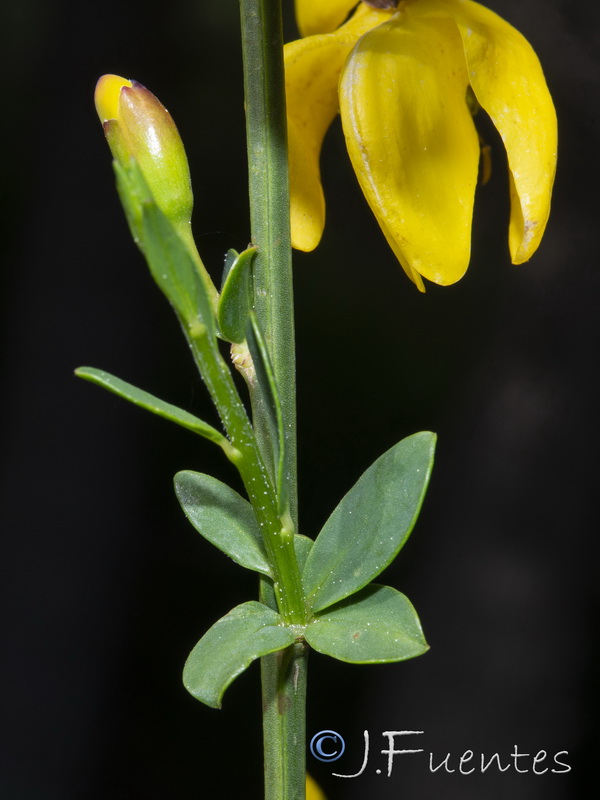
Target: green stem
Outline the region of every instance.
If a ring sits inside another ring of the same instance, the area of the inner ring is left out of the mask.
[[[265,777],[265,800],[305,800],[305,710],[308,646],[302,642],[287,649],[261,659],[263,687],[263,729],[265,745],[264,771]]]
[[[192,258],[194,262],[199,275],[207,292],[211,307],[216,316],[217,312],[219,295],[217,290],[199,254],[193,235],[190,223],[184,222],[176,226],[177,233],[185,244],[189,254]]]
[[[258,250],[254,263],[254,308],[267,345],[281,402],[286,440],[286,459],[287,493],[293,525],[298,529],[296,446],[295,357],[289,203],[289,189],[281,1],[277,0],[240,0],[242,30],[252,241]],[[305,800],[305,735],[306,647],[299,644],[281,653],[261,659],[265,777],[265,800]],[[270,463],[269,454],[273,452],[262,402],[256,391],[251,391],[254,425],[265,463]],[[274,599],[267,584],[262,580],[261,601],[272,604]]]
[[[268,473],[255,435],[228,368],[219,352],[216,339],[210,336],[203,326],[198,327],[195,319],[187,323],[183,320],[183,326],[191,346],[194,357],[235,452],[229,456],[238,468],[261,529],[269,560],[274,572],[275,607],[278,607],[285,621],[292,624],[306,623],[306,612],[304,594],[293,544],[293,533],[286,519],[280,518],[276,492]]]
[[[292,518],[297,528],[296,423],[295,356],[293,290],[290,230],[289,193],[281,5],[280,0],[240,0],[242,27],[251,225],[252,242],[258,249],[253,264],[254,288],[254,308],[267,345],[282,405],[286,440],[288,485],[287,490]],[[253,416],[262,449],[270,448],[267,427],[264,423],[261,399],[252,392]]]

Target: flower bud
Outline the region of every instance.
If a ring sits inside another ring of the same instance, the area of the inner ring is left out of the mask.
[[[139,83],[109,74],[101,77],[96,85],[95,96],[96,109],[102,123],[109,146],[114,157],[121,166],[127,169],[132,158],[137,162],[160,210],[177,226],[190,223],[193,201],[189,170],[183,144],[171,115],[151,92]]]

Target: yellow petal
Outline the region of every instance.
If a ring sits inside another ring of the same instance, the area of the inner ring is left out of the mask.
[[[415,272],[439,284],[450,284],[462,277],[469,263],[472,213],[479,158],[478,138],[465,99],[468,80],[461,40],[456,24],[450,19],[419,19],[407,13],[400,13],[361,38],[346,61],[340,84],[340,109],[349,153],[363,192],[407,274],[414,280]]]
[[[301,36],[305,36],[332,32],[344,21],[353,7],[357,4],[357,0],[295,0],[295,11],[297,23]]]
[[[378,221],[388,244],[398,260],[407,275],[416,286],[420,292],[425,292],[425,286],[421,276],[411,265],[402,251],[392,232],[388,227],[387,223],[380,217]]]
[[[132,82],[119,76],[112,74],[106,74],[99,79],[96,85],[94,97],[96,109],[101,122],[103,123],[111,119],[118,119],[119,103],[122,87],[132,87]]]
[[[471,85],[479,102],[491,118],[505,144],[511,176],[511,211],[509,231],[509,246],[513,263],[522,263],[531,257],[539,245],[547,223],[556,166],[557,142],[557,126],[555,110],[538,58],[527,40],[512,26],[492,11],[470,0],[419,0],[414,9],[424,11],[429,8],[454,15],[462,36]]]
[[[306,777],[306,800],[326,800],[325,795],[318,785],[311,776],[307,772]]]
[[[305,252],[314,249],[320,241],[325,223],[325,205],[321,183],[319,161],[323,138],[339,108],[338,85],[340,72],[347,55],[359,37],[367,30],[382,21],[381,13],[362,6],[349,22],[333,33],[310,37],[289,43],[284,48],[288,129],[292,246]]]

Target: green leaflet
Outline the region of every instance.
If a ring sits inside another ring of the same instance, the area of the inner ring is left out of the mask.
[[[428,650],[416,611],[405,596],[391,587],[371,584],[358,593],[321,613],[306,627],[305,638],[315,650],[343,661],[354,663],[382,663],[406,660],[422,654]]]
[[[308,557],[303,573],[304,587],[315,612],[326,608],[363,588],[391,563],[407,539],[415,523],[423,501],[432,468],[436,435],[428,432],[421,432],[404,439],[385,453],[371,465],[340,502],[323,527]]]
[[[296,638],[294,632],[281,624],[281,617],[275,611],[256,601],[249,601],[236,607],[212,626],[193,649],[186,662],[183,674],[183,681],[186,688],[192,695],[208,706],[219,708],[224,692],[234,679],[246,669],[255,659],[288,647]]]
[[[186,322],[191,328],[199,323],[204,326],[211,337],[216,337],[215,319],[208,294],[198,273],[194,262],[186,246],[170,223],[154,203],[149,203],[144,207],[143,225],[145,246],[144,251],[153,278],[177,312],[181,320]]]
[[[228,251],[225,267],[226,274],[218,304],[218,320],[220,331],[228,341],[239,344],[245,341],[247,325],[251,307],[251,264],[257,248],[249,248],[238,255],[232,250]]]
[[[268,577],[272,577],[260,530],[251,504],[227,485],[206,474],[189,471],[180,471],[174,478],[175,492],[185,514],[192,525],[202,536],[243,567],[256,571]],[[294,538],[294,547],[301,570],[314,543],[309,537],[296,534]]]
[[[209,475],[188,471],[183,471],[176,474],[174,481],[176,494],[185,514],[195,529],[205,538],[242,566],[271,577],[271,571],[264,547],[261,533],[251,505],[230,487]]]
[[[230,271],[239,256],[239,254],[235,249],[231,248],[227,252],[225,256],[222,275],[221,286],[221,290],[226,281]]]
[[[81,367],[74,371],[76,375],[108,390],[122,398],[163,418],[175,423],[208,439],[223,447],[226,451],[231,449],[230,443],[219,431],[188,412],[160,399],[149,393],[107,372],[89,367]]]
[[[127,170],[114,161],[118,190],[134,239],[143,252],[154,280],[172,305],[183,324],[189,329],[202,325],[211,336],[216,336],[215,318],[208,292],[200,275],[200,265],[195,263],[194,257],[171,223],[156,204],[138,165],[133,159]]]

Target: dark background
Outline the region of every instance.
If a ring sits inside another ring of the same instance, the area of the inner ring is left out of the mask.
[[[249,240],[237,4],[233,1],[9,0],[2,8],[3,91],[1,328],[2,353],[1,544],[2,682],[1,800],[190,800],[197,797],[261,797],[260,699],[256,664],[231,686],[221,711],[205,708],[184,692],[180,677],[184,659],[206,628],[235,604],[256,596],[255,578],[209,547],[184,520],[173,494],[171,476],[182,467],[211,472],[227,482],[236,478],[210,445],[73,377],[77,365],[100,366],[214,422],[214,416],[170,310],[152,283],[130,239],[116,198],[108,153],[91,101],[95,80],[106,71],[135,77],[154,91],[174,114],[189,153],[196,197],[195,230],[205,262],[217,278],[227,247],[243,248]],[[492,180],[477,192],[471,268],[460,284],[418,295],[395,261],[356,187],[337,124],[327,138],[322,162],[329,220],[322,245],[314,254],[296,256],[301,512],[303,532],[314,536],[340,497],[374,458],[402,437],[422,428],[439,432],[437,465],[419,525],[385,580],[407,593],[419,611],[432,651],[407,664],[363,668],[311,656],[308,733],[333,728],[347,739],[347,754],[332,766],[308,762],[332,800],[361,798],[562,800],[595,796],[598,737],[594,688],[598,676],[597,575],[597,354],[600,341],[597,184],[600,11],[586,0],[490,0],[490,5],[526,34],[541,58],[559,113],[560,157],[551,221],[542,246],[530,264],[513,268],[507,255],[507,180],[503,150],[493,130],[483,125],[495,159]],[[492,768],[483,776],[429,771],[427,753],[438,763],[450,752],[452,768],[466,749],[508,761],[515,745],[524,753],[568,751],[569,774],[531,774],[531,756],[503,774]],[[425,754],[397,757],[392,778],[383,775],[383,730],[422,730],[396,747],[421,747]],[[362,777],[344,781],[329,775],[359,770],[364,729],[371,735],[371,761]],[[291,2],[285,1],[288,38],[294,36]]]

